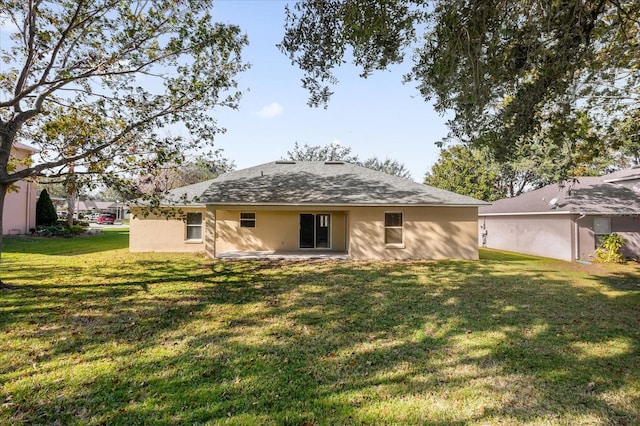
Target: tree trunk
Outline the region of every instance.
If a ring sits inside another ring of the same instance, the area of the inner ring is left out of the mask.
[[[67,204],[67,224],[70,229],[72,227],[74,223],[75,207],[77,197],[77,193],[68,193],[66,198]]]
[[[75,205],[78,195],[75,172],[75,165],[74,161],[69,163],[68,175],[66,180],[67,200],[68,213],[67,218],[67,224],[70,230],[72,228],[74,220],[75,209]],[[76,155],[77,151],[75,145],[71,149],[71,156]]]

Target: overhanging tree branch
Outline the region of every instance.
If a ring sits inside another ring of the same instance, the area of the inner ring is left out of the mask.
[[[240,54],[247,41],[236,25],[215,23],[209,13],[213,0],[133,0],[129,2],[102,0],[69,2],[27,0],[27,4],[15,1],[3,3],[3,12],[20,26],[9,43],[0,47],[0,54],[13,60],[0,70],[0,200],[11,182],[43,176],[68,174],[71,167],[75,177],[93,176],[119,185],[139,174],[150,174],[167,162],[179,163],[189,149],[204,148],[220,130],[210,110],[217,105],[235,107],[239,99],[235,77],[249,66],[242,61]],[[18,171],[8,167],[11,150],[17,139],[41,149],[32,165],[23,164]],[[167,127],[177,125],[196,138],[162,136]],[[145,88],[137,76],[153,76],[158,85]]]

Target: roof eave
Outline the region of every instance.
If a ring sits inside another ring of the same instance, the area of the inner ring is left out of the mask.
[[[19,149],[28,151],[32,153],[40,152],[40,150],[34,147],[18,142],[14,142],[13,145],[13,147]]]
[[[205,205],[222,206],[249,206],[286,207],[478,207],[486,204],[462,204],[432,203],[267,203],[245,202],[230,203],[216,202],[212,202]]]
[[[208,206],[206,204],[196,203],[190,203],[186,204],[161,204],[158,206],[152,208],[195,208],[204,208]],[[148,208],[152,206],[141,204],[128,204],[129,207],[133,207]]]
[[[557,215],[570,215],[593,216],[597,215],[602,216],[640,216],[640,211],[617,212],[605,211],[567,211],[545,212],[538,212],[535,211],[531,212],[479,212],[478,216],[524,216]]]
[[[554,211],[550,212],[534,211],[529,211],[527,212],[479,212],[478,215],[481,216],[516,216],[539,215],[562,215],[579,214],[581,213],[569,211]]]
[[[613,183],[626,181],[631,180],[638,180],[640,179],[640,175],[631,175],[633,176],[628,176],[616,178],[608,179],[604,179],[603,182],[608,183]]]

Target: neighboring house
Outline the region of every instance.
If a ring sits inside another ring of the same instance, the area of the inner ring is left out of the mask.
[[[11,190],[6,195],[4,203],[3,216],[3,234],[8,235],[23,234],[27,233],[36,226],[36,211],[37,195],[34,183],[26,181],[19,181],[14,184],[17,191]],[[29,146],[14,141],[10,155],[17,160],[22,160],[29,157],[34,154],[38,150]],[[24,166],[17,164],[17,169],[21,170]]]
[[[133,218],[130,223],[130,251],[205,252],[210,257],[221,257],[228,253],[245,252],[273,252],[277,253],[308,252],[335,252],[348,254],[351,259],[478,259],[477,208],[485,202],[344,162],[307,162],[277,161],[242,170],[230,172],[212,180],[173,190],[165,206],[165,213],[182,213],[182,218],[168,218],[162,215],[145,215],[140,208],[132,207]],[[180,200],[193,200],[187,204]]]
[[[87,200],[82,200],[76,199],[74,206],[74,218],[87,219],[93,219],[97,218],[99,214],[103,213],[112,214],[117,219],[128,219],[128,205],[122,202]],[[68,213],[68,203],[66,198],[61,198],[51,197],[59,217],[66,218]]]
[[[486,231],[486,247],[549,257],[570,261],[591,259],[603,236],[613,233],[619,234],[627,241],[622,254],[630,258],[640,258],[640,168],[635,167],[598,177],[583,177],[568,181],[562,185],[554,184],[508,199],[499,200],[490,205],[479,208],[480,236]]]
[[[117,219],[124,219],[126,214],[126,205],[122,203],[107,201],[85,200],[83,201],[77,200],[75,212],[85,215],[91,214],[106,213],[114,214]]]

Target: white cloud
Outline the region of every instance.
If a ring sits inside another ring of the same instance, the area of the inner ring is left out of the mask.
[[[269,105],[262,108],[258,113],[258,115],[262,118],[273,118],[282,114],[284,110],[282,106],[278,103],[274,102]]]

